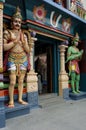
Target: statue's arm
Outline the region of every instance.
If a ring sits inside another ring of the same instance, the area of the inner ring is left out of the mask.
[[[84,53],[83,48],[80,52],[81,54],[79,58],[80,61],[82,59],[83,51]]]
[[[11,41],[11,37],[9,32],[6,30],[5,32],[4,30],[3,37],[3,47],[4,51],[8,51],[9,50],[13,47],[15,46],[13,45],[15,45],[13,41]]]
[[[28,38],[26,34],[24,34],[24,40],[23,44],[24,50],[28,53],[30,53],[32,45],[30,44],[29,43]]]
[[[67,58],[66,62],[73,60],[79,59],[82,55],[83,53],[82,49],[81,51],[80,51],[76,54],[72,53],[72,49],[74,48],[70,47],[69,46],[67,54]]]

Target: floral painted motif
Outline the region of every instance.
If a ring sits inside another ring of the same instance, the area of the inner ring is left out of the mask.
[[[45,22],[46,11],[44,7],[44,5],[42,5],[37,7],[35,6],[34,5],[33,12],[33,16],[35,20],[42,23]]]

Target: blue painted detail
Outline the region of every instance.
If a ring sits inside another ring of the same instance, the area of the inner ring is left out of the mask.
[[[5,126],[5,122],[6,118],[5,120],[5,114],[4,101],[4,97],[0,97],[0,128],[6,127]]]
[[[82,91],[86,92],[86,73],[81,73],[80,76],[80,91]]]
[[[53,10],[57,16],[58,19],[59,15],[63,16],[62,17],[60,21],[58,23],[57,27],[54,28],[60,30],[62,31],[62,18],[64,18],[65,19],[70,17],[71,18],[68,14],[64,15],[66,14],[64,13],[62,9],[62,11],[57,8],[56,8],[49,3],[45,3],[44,1],[39,1],[37,4],[36,0],[32,1],[30,4],[30,5],[29,7],[27,3],[31,2],[29,1],[31,0],[27,0],[25,1],[26,9],[27,9],[26,12],[26,19],[30,20],[35,22],[35,21],[39,23],[40,24],[42,24],[46,26],[51,27],[53,28],[50,22],[50,17]],[[46,20],[41,21],[43,20],[39,21],[41,20],[35,18],[33,12],[34,6],[34,4],[36,8],[42,5],[44,5],[44,8],[47,13],[45,18],[44,19]],[[75,19],[75,23],[73,19],[74,24],[71,29],[70,29],[70,33],[73,34],[74,27],[76,25],[76,21]],[[56,3],[54,2],[50,1],[53,3]],[[32,24],[28,25],[31,27],[30,25]],[[57,5],[59,6],[58,3]],[[61,6],[60,7],[63,9]],[[73,30],[71,30],[72,29],[73,27]]]
[[[60,72],[60,50],[61,49],[57,48],[57,58],[58,66],[58,70],[57,71],[59,75]]]
[[[27,95],[28,99],[28,103],[30,104],[30,108],[37,107],[38,107],[38,92],[32,92],[27,94],[28,96]]]
[[[65,88],[64,90],[63,88],[63,98],[67,100],[69,100],[69,88]]]
[[[58,63],[57,72],[58,76],[59,76],[60,70],[60,51],[57,45],[57,54],[56,52],[57,56],[57,65]],[[59,80],[57,80],[57,83],[59,87]],[[58,90],[59,92],[59,88],[58,86]]]
[[[5,123],[6,125],[5,120],[6,120],[5,115],[5,111],[4,107],[0,107],[0,128],[1,128],[5,127]],[[1,102],[0,101],[0,103],[1,103]]]
[[[66,9],[61,6],[60,6],[56,3],[52,1],[48,0],[42,0],[55,8],[59,9],[61,12],[65,13],[65,15],[68,15],[69,17],[69,15],[78,20],[84,23],[86,23],[86,20],[85,20],[81,18],[77,15],[73,13],[67,9]]]
[[[4,103],[5,97],[0,97],[0,108],[4,106]]]
[[[3,81],[3,74],[0,74],[0,81]]]
[[[56,27],[57,30],[61,30],[62,32],[62,19],[64,19],[71,18],[72,24],[73,25],[70,30],[70,34],[74,34],[74,33],[76,30],[76,28],[79,28],[79,30],[82,29],[82,25],[85,25],[86,24],[86,20],[83,19],[78,16],[67,9],[66,9],[61,6],[60,6],[56,3],[51,0],[45,0],[37,2],[35,1],[37,0],[32,1],[28,0],[23,1],[25,0],[19,0],[21,4],[17,3],[19,2],[16,0],[15,1],[9,0],[8,2],[8,0],[5,2],[4,9],[4,14],[9,15],[7,16],[12,16],[15,10],[15,9],[18,5],[19,4],[19,8],[20,7],[23,18],[23,20],[30,20],[34,22],[35,24],[35,20],[33,14],[34,4],[37,8],[38,7],[42,5],[44,5],[44,8],[46,11],[47,12],[46,17],[43,23],[42,24],[46,26],[51,27],[52,25],[50,23],[50,16],[52,11],[54,11],[57,15],[58,17],[60,13],[62,16],[62,17],[58,24],[58,27]],[[31,28],[33,27],[31,26],[33,25],[28,22],[28,26]],[[36,30],[37,26],[34,25],[35,27],[32,28],[35,28]],[[23,26],[27,27],[27,23],[26,25]],[[5,0],[0,0],[3,1]],[[30,2],[30,7],[29,5]],[[65,31],[64,34],[65,36]],[[42,27],[41,29],[43,29]],[[52,32],[51,30],[50,32]],[[40,25],[40,22],[39,23]],[[40,31],[40,28],[39,29]],[[46,30],[47,32],[47,29]]]
[[[86,92],[81,91],[80,93],[76,94],[75,94],[71,92],[69,93],[69,97],[74,100],[79,100],[85,98],[86,98]]]
[[[5,105],[6,118],[7,119],[19,116],[27,114],[31,113],[30,112],[30,108],[29,104],[25,105],[22,105],[16,102],[15,103],[15,107],[13,108],[9,108],[6,106]]]
[[[5,2],[5,0],[0,0],[0,2],[6,3]]]
[[[57,81],[58,77],[58,67],[57,54],[57,44],[54,44],[53,51],[53,77],[52,75],[53,79],[52,82],[53,80],[53,92],[56,93],[58,92],[58,79]]]

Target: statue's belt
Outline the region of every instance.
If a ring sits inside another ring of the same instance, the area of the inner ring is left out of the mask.
[[[27,56],[25,52],[15,53],[16,52],[11,52],[8,57],[8,61],[14,62],[18,64],[21,64],[27,61]]]

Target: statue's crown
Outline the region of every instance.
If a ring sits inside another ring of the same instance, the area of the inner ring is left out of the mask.
[[[12,17],[12,19],[17,18],[23,19],[22,18],[21,11],[19,7],[17,7],[15,12]]]
[[[73,38],[73,41],[75,41],[75,40],[79,41],[79,36],[77,32]]]

